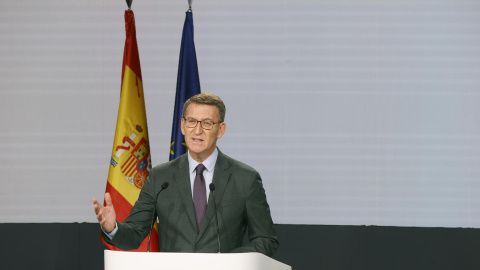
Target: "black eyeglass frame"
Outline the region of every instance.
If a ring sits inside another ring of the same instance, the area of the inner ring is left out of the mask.
[[[185,126],[188,128],[196,128],[196,127],[200,121],[200,123],[201,127],[205,130],[209,130],[213,129],[214,125],[217,124],[222,123],[222,121],[215,122],[211,122],[213,123],[211,128],[205,128],[203,125],[204,122],[205,124],[205,121],[212,121],[210,120],[197,120],[194,118],[188,118],[197,122],[195,124],[193,127],[187,126],[188,119],[184,117],[183,118],[185,122]]]

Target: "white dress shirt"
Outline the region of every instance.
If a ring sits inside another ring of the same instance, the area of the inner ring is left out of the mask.
[[[205,181],[207,196],[207,202],[208,200],[210,191],[209,186],[212,183],[213,179],[214,170],[218,155],[218,150],[215,148],[214,152],[205,160],[202,163],[206,168],[203,172],[203,174]],[[196,173],[196,168],[200,163],[199,163],[189,155],[191,154],[189,152],[188,154],[189,169],[190,177],[192,197],[193,200],[193,194],[194,184]]]

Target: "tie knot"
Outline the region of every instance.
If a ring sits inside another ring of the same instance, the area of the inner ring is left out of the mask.
[[[204,170],[207,168],[202,164],[198,164],[200,165],[197,165],[196,170],[196,175],[202,175]]]

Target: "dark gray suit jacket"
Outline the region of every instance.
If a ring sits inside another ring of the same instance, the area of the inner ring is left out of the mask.
[[[209,196],[206,214],[199,234],[197,230],[190,180],[188,158],[186,154],[174,160],[157,166],[152,169],[148,180],[142,189],[138,200],[124,223],[118,223],[118,230],[112,241],[104,235],[106,242],[124,250],[137,249],[149,232],[155,212],[158,216],[160,251],[165,252],[190,252],[213,253],[218,252],[217,232],[214,214],[213,195]],[[221,252],[259,252],[271,257],[279,246],[262,182],[259,173],[252,168],[223,154],[219,151],[214,171],[213,182],[216,188],[215,193],[220,234]],[[249,244],[242,245],[246,230],[248,232]],[[159,194],[163,182],[168,182],[170,186]]]

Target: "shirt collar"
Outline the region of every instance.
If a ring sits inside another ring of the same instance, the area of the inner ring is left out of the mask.
[[[202,164],[206,167],[206,168],[208,172],[212,172],[215,166],[218,156],[218,151],[216,147],[214,151]],[[199,163],[194,159],[191,156],[189,151],[188,153],[189,171],[191,173],[193,173]]]

